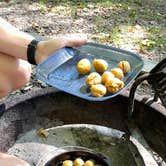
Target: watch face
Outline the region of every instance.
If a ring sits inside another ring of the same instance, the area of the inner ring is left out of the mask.
[[[30,44],[31,46],[37,48],[37,45],[39,41],[35,39],[33,39]]]

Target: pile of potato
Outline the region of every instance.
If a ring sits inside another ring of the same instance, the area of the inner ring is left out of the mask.
[[[63,162],[62,166],[102,166],[98,164],[93,160],[87,160],[85,161],[81,158],[77,158],[73,161],[71,160],[67,160],[63,161]]]
[[[107,93],[115,93],[120,89],[124,87],[124,81],[123,83],[124,76],[126,73],[130,71],[130,65],[128,61],[121,61],[118,63],[116,68],[112,68],[109,72],[107,69],[108,69],[108,62],[103,59],[95,59],[93,60],[93,64],[95,71],[95,72],[90,73],[91,71],[92,66],[91,62],[87,59],[81,59],[77,64],[77,70],[79,74],[84,74],[82,75],[89,74],[86,79],[86,84],[90,89],[92,96],[97,97],[102,97]]]

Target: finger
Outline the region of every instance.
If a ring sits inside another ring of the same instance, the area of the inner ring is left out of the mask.
[[[87,41],[88,40],[84,38],[82,39],[68,39],[66,40],[66,44],[65,45],[69,47],[79,46],[85,44]]]

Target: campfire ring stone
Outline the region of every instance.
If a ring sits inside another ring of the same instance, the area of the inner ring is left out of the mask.
[[[48,155],[50,152],[62,147],[69,146],[78,146],[83,147],[102,153],[106,155],[110,158],[112,165],[119,165],[123,166],[128,165],[134,166],[136,164],[129,149],[129,142],[123,137],[124,133],[117,130],[101,126],[85,124],[74,124],[70,125],[66,125],[48,129],[49,136],[46,138],[40,137],[37,135],[35,129],[27,133],[18,140],[12,148],[8,150],[9,153],[16,155],[30,162],[36,164],[39,159]],[[138,150],[136,154],[141,158],[139,155]],[[132,143],[130,143],[130,146],[132,146]]]
[[[163,125],[165,122],[165,117],[158,112],[154,108],[150,108],[146,106],[137,99],[135,110],[136,116],[132,118],[142,134],[137,134],[135,128],[130,128],[127,118],[127,105],[128,97],[124,95],[120,95],[111,100],[100,102],[87,101],[65,93],[64,92],[60,92],[52,88],[47,88],[39,91],[33,91],[21,96],[10,99],[10,98],[5,101],[4,113],[0,116],[0,151],[12,154],[26,160],[33,166],[43,166],[41,165],[37,165],[40,161],[57,149],[69,146],[84,147],[92,150],[95,152],[99,152],[109,157],[112,166],[120,165],[121,166],[133,166],[142,165],[149,166],[149,163],[157,166],[157,164],[149,150],[150,146],[147,146],[144,142],[149,143],[152,147],[151,149],[163,159],[166,157],[165,146],[165,126]],[[49,134],[46,138],[40,136],[36,133],[40,128],[44,128]],[[156,135],[160,129],[161,133]],[[157,122],[153,120],[157,118]],[[132,133],[136,133],[134,137]]]

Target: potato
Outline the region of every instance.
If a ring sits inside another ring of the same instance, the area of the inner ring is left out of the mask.
[[[111,78],[113,79],[109,79],[105,84],[105,88],[106,87],[108,92],[115,93],[120,89],[124,87],[124,82],[117,78]]]
[[[85,161],[85,162],[84,166],[94,166],[94,161],[92,160],[89,160]]]
[[[97,72],[93,72],[87,76],[86,81],[87,86],[91,86],[94,85],[102,83],[101,82],[101,78],[100,74],[97,73]]]
[[[81,59],[77,64],[77,70],[79,73],[80,74],[86,74],[90,72],[91,70],[91,64],[89,60],[87,59]]]
[[[97,97],[103,97],[106,93],[107,91],[105,86],[101,84],[96,84],[98,85],[92,85],[90,88],[92,96]]]
[[[74,166],[83,166],[84,165],[84,161],[80,158],[76,158],[74,161]]]
[[[114,75],[115,77],[120,79],[121,81],[124,77],[124,75],[122,69],[118,68],[114,68],[112,69],[111,70],[111,71]]]
[[[63,160],[63,165],[61,166],[73,166],[73,161],[69,160],[65,160],[64,162]]]
[[[123,72],[126,73],[130,70],[131,66],[130,68],[130,65],[128,61],[120,61],[117,65],[118,68],[122,69]]]
[[[105,84],[108,79],[114,78],[114,77],[113,73],[109,72],[110,71],[106,71],[102,74],[101,78],[102,76],[102,84]]]
[[[107,70],[108,66],[108,64],[105,60],[101,59],[94,59],[93,62],[94,67],[96,71],[97,72],[102,73]]]

